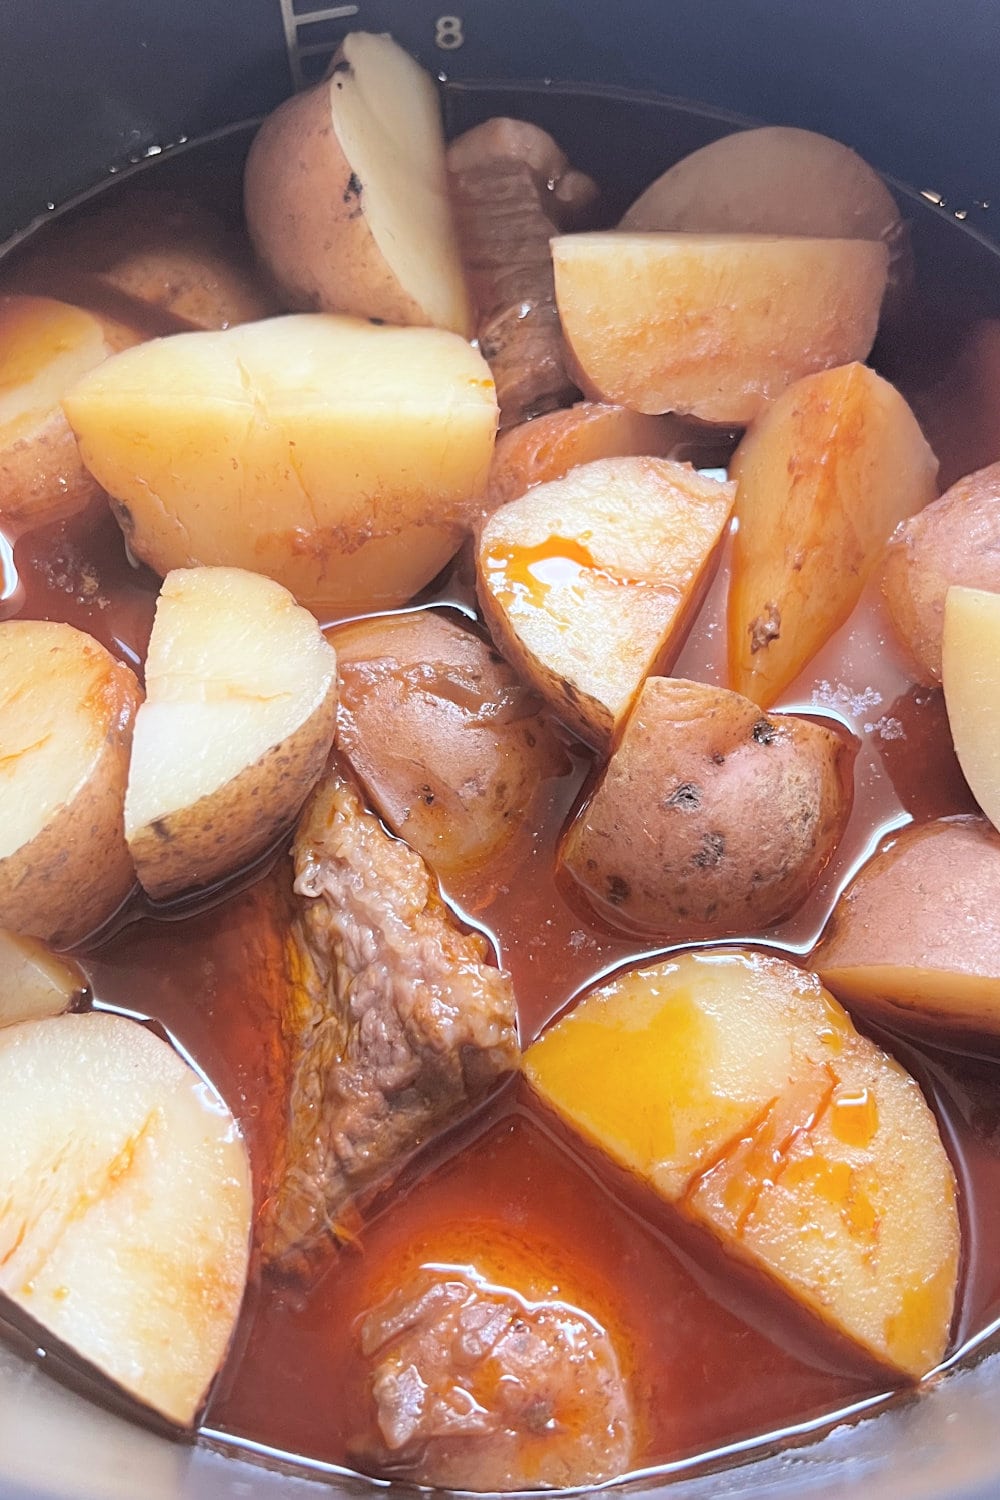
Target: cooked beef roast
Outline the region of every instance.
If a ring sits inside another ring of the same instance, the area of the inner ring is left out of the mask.
[[[359,1456],[378,1470],[424,1484],[460,1489],[501,1490],[592,1484],[627,1472],[633,1455],[633,1422],[628,1393],[609,1334],[583,1312],[557,1301],[526,1303],[509,1289],[490,1286],[462,1270],[424,1268],[366,1317],[361,1329],[362,1352],[373,1360],[372,1390],[383,1451]]]
[[[463,930],[442,902],[433,876],[418,854],[384,830],[334,764],[307,803],[294,840],[296,911],[287,948],[291,983],[282,1022],[292,1063],[288,1127],[260,1219],[265,1257],[287,1270],[303,1269],[311,1253],[338,1236],[341,1217],[358,1194],[389,1177],[418,1147],[477,1103],[518,1060],[515,1001],[509,977],[489,963],[486,938]]]

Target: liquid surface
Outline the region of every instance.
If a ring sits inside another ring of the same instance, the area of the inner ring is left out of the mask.
[[[480,1114],[428,1148],[378,1200],[311,1291],[270,1281],[255,1270],[238,1334],[205,1416],[206,1433],[296,1458],[364,1470],[375,1439],[373,1407],[358,1339],[358,1322],[404,1275],[422,1265],[466,1266],[529,1297],[555,1296],[585,1309],[612,1333],[634,1393],[641,1467],[670,1466],[829,1419],[888,1394],[884,1373],[742,1269],[625,1174],[594,1156],[512,1083]],[[157,911],[136,899],[112,933],[81,955],[99,1004],[154,1017],[218,1087],[243,1126],[254,1162],[263,1161],[281,1124],[281,1056],[268,997],[269,958],[260,915],[281,851],[212,899]],[[873,586],[853,614],[775,707],[839,721],[860,739],[852,817],[836,855],[807,904],[784,923],[746,939],[805,961],[847,879],[886,833],[906,822],[967,811],[973,806],[951,750],[941,693],[914,687]],[[579,747],[570,770],[541,789],[537,824],[522,829],[498,862],[466,876],[445,891],[457,908],[488,929],[515,981],[524,1044],[596,978],[649,950],[601,925],[553,876],[555,846],[567,816],[586,791],[593,757]],[[128,562],[114,519],[98,510],[70,522],[0,541],[0,617],[62,619],[90,633],[141,674],[158,580]],[[920,1079],[939,1117],[960,1181],[965,1250],[953,1352],[977,1341],[1000,1314],[1000,1098],[993,1061],[878,1036]],[[609,222],[667,162],[725,130],[721,122],[650,104],[603,106],[599,130],[567,95],[475,96],[458,92],[448,99],[454,130],[497,112],[522,114],[551,129],[580,168],[615,186],[605,196]],[[877,350],[881,365],[933,424],[937,391],[968,330],[1000,304],[1000,270],[982,246],[953,234],[929,213],[915,225],[925,335]],[[724,683],[726,548],[717,573],[674,668],[676,674]],[[241,149],[230,146],[162,174],[166,181],[218,185],[209,196],[231,202]],[[426,607],[474,607],[462,561],[427,594]],[[841,1100],[836,1129],[853,1142],[872,1130],[870,1099]],[[78,281],[45,289],[94,303],[103,293]],[[546,584],[545,558],[525,562],[529,587]]]

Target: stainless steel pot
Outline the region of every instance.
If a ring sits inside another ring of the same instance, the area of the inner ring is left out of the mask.
[[[709,112],[691,112],[692,146],[719,133],[721,113],[813,127],[847,141],[883,171],[923,192],[928,213],[956,218],[953,229],[980,260],[1000,234],[1000,91],[996,87],[1000,29],[995,0],[776,0],[364,0],[339,6],[316,0],[14,0],[0,3],[0,101],[5,147],[0,153],[0,245],[112,175],[222,127],[258,117],[299,84],[321,73],[340,36],[349,28],[384,29],[452,83],[452,106],[459,120],[482,109],[482,101],[513,80],[597,85],[593,99],[622,88],[701,101]],[[732,1453],[727,1467],[671,1483],[672,1500],[858,1495],[877,1500],[983,1500],[1000,1495],[1000,1453],[994,1412],[1000,1400],[1000,1356],[986,1342],[978,1362],[958,1368],[930,1390],[808,1444],[763,1456]],[[306,1480],[196,1446],[173,1443],[121,1420],[47,1378],[43,1361],[30,1362],[0,1345],[0,1497],[10,1500],[306,1500],[331,1485],[339,1492],[366,1493],[375,1487],[335,1475]],[[666,161],[632,159],[628,174],[639,187]],[[627,1486],[636,1496],[662,1492],[661,1477]]]

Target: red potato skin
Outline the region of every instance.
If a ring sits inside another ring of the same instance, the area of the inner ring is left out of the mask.
[[[246,221],[256,253],[279,288],[290,310],[353,314],[403,325],[426,326],[429,321],[415,300],[404,292],[380,254],[363,212],[364,185],[358,181],[337,139],[331,117],[330,93],[335,77],[285,101],[265,119],[253,141],[247,160],[244,183]]]
[[[918,666],[918,680],[927,685],[941,683],[945,596],[950,586],[957,585],[1000,593],[1000,461],[958,480],[946,493],[897,527],[886,548],[882,569],[882,588],[895,630]]]
[[[781,920],[804,902],[841,838],[853,801],[853,768],[858,743],[833,730],[788,714],[765,714],[749,700],[726,690],[680,679],[650,678],[645,684],[619,744],[590,797],[564,835],[558,855],[559,868],[613,926],[674,942],[758,932]]]
[[[950,1034],[1000,1038],[1000,835],[982,815],[961,815],[910,826],[891,836],[860,870],[840,898],[809,964],[845,1005],[918,1036]]]

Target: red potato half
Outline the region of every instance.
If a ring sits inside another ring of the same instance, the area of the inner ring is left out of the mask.
[[[353,32],[341,44],[326,80],[284,102],[261,126],[248,155],[244,187],[246,221],[255,249],[292,308],[346,313],[399,324],[439,326],[470,337],[474,326],[450,205],[440,107],[435,81],[386,35]]]
[[[24,1022],[0,1031],[0,1083],[5,1127],[0,1138],[0,1291],[104,1376],[173,1423],[191,1426],[226,1351],[242,1299],[247,1271],[252,1200],[247,1153],[230,1113],[202,1078],[153,1032],[119,1015],[95,1013]]]
[[[1000,828],[1000,593],[952,586],[948,591],[945,606],[942,662],[944,695],[956,756],[974,797],[994,826]]]
[[[899,1373],[916,1380],[937,1365],[946,1350],[956,1290],[960,1245],[955,1178],[933,1116],[914,1080],[880,1048],[856,1032],[847,1014],[813,975],[775,958],[730,949],[684,954],[648,968],[623,973],[583,999],[524,1053],[526,1078],[542,1099],[592,1144],[644,1180],[683,1215],[708,1229],[733,1256],[764,1272],[803,1306]]]
[[[337,654],[339,683],[338,746],[387,825],[421,855],[441,878],[491,860],[523,830],[543,781],[567,769],[567,755],[541,712],[541,704],[494,649],[473,632],[440,613],[423,610],[351,623],[328,632]]]
[[[887,241],[899,227],[900,215],[894,198],[878,174],[848,146],[821,134],[788,126],[770,126],[731,133],[686,156],[654,181],[621,218],[621,228],[632,231],[682,231],[690,233],[755,233]]]
[[[941,681],[946,596],[952,586],[1000,593],[1000,462],[958,480],[944,495],[904,521],[895,530],[886,549],[882,566],[882,588],[894,627],[914,658],[920,681],[930,684]]]
[[[237,569],[207,568],[170,572],[161,589],[146,660],[146,699],[137,716],[125,807],[125,834],[140,882],[149,894],[162,898],[221,878],[261,854],[296,815],[324,766],[334,737],[336,706],[336,660],[314,617],[272,580]]]
[[[557,863],[611,925],[674,942],[764,930],[805,902],[839,841],[851,810],[856,742],[821,725],[789,715],[763,716],[755,703],[727,690],[683,679],[653,677],[646,681],[619,741],[592,794],[563,836]]]
[[[134,886],[134,872],[124,838],[123,808],[134,717],[141,694],[134,676],[93,639],[68,625],[16,619],[0,625],[0,926],[64,947],[80,942],[115,912]]]
[[[692,468],[663,459],[628,457],[599,460],[573,469],[565,478],[535,488],[496,511],[481,531],[477,552],[477,590],[484,618],[499,649],[567,722],[592,744],[608,745],[648,674],[667,662],[680,641],[730,513],[734,495],[733,486],[698,475]]]
[[[729,685],[765,707],[772,703],[853,610],[894,526],[936,497],[937,463],[910,408],[896,390],[867,367],[856,363],[811,376],[795,384],[750,428],[733,457],[729,473],[737,481],[736,530],[728,608]]]
[[[267,574],[286,586],[300,601],[331,612],[389,607],[405,602],[454,555],[485,491],[498,418],[492,378],[480,355],[456,335],[436,329],[390,328],[332,315],[307,314],[156,340],[119,355],[73,387],[64,404],[89,469],[110,495],[132,551],[162,575],[177,567],[224,564]]]
[[[860,871],[841,897],[812,960],[824,983],[845,1003],[893,1027],[925,1033],[942,1032],[1000,1036],[1000,836],[983,817],[962,816],[909,827],[894,836]]]
[[[547,413],[499,434],[490,471],[487,505],[490,514],[500,505],[520,497],[536,485],[565,477],[571,469],[598,459],[629,456],[672,458],[705,466],[729,451],[734,437],[727,431],[672,417],[642,415],[620,406],[581,401],[571,407]]]
[[[101,363],[113,352],[104,323],[95,315],[50,297],[14,295],[0,297],[0,520],[22,530],[69,518],[101,495],[100,485],[84,465],[73,433],[59,403],[80,377]]]
[[[557,303],[565,336],[586,395],[647,413],[674,412],[738,426],[753,420],[794,381],[813,372],[866,357],[874,340],[887,275],[888,251],[883,244],[860,240],[741,235],[642,234],[607,231],[558,237],[552,241]]]

